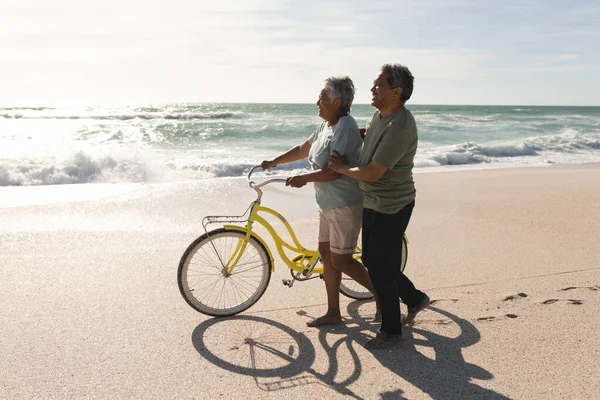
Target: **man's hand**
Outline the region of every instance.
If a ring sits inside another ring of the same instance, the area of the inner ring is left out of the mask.
[[[330,155],[328,165],[329,169],[330,168],[336,172],[341,173],[341,171],[347,168],[347,161],[346,157],[342,156],[336,151],[334,150],[332,155]]]
[[[275,166],[277,166],[272,162],[274,161],[268,160],[264,160],[263,162],[262,160],[261,166],[263,170],[264,171],[269,169]]]
[[[306,185],[306,181],[304,177],[300,175],[288,178],[286,182],[286,186],[292,186],[290,187],[300,188]]]

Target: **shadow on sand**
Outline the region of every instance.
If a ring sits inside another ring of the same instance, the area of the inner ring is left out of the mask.
[[[353,319],[353,324],[319,330],[319,343],[329,358],[327,371],[322,374],[313,368],[316,352],[313,343],[304,335],[278,322],[262,317],[247,315],[207,320],[200,324],[192,333],[192,342],[197,351],[208,361],[218,367],[231,372],[252,377],[259,388],[265,391],[284,390],[293,387],[315,384],[324,385],[343,395],[358,399],[362,398],[349,388],[361,375],[361,362],[354,346],[362,346],[377,328],[360,315],[359,309],[363,302],[353,302],[348,305],[348,312]],[[470,322],[436,307],[430,307],[428,314],[435,311],[442,319],[437,320],[445,325],[455,323],[460,331],[457,336],[447,337],[415,327],[405,330],[403,344],[391,350],[373,350],[372,355],[383,366],[411,385],[416,387],[434,399],[509,399],[507,397],[474,384],[471,379],[488,380],[494,378],[491,374],[479,366],[465,362],[461,349],[474,345],[480,340],[480,333]],[[336,354],[342,346],[347,347],[353,362],[349,365],[346,361],[343,367],[343,381],[338,376],[340,368]],[[399,382],[396,390],[378,393],[382,400],[404,399],[402,386],[406,382]],[[428,353],[436,353],[432,359],[419,352],[419,348],[430,348]],[[331,334],[335,334],[336,341],[330,345]],[[300,310],[298,314],[307,314]]]

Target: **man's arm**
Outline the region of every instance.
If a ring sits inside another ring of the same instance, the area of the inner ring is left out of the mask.
[[[336,152],[330,157],[329,168],[340,174],[345,175],[358,181],[369,182],[376,182],[383,176],[388,169],[387,167],[375,161],[371,161],[368,165],[365,166],[351,167],[346,164],[344,159]]]
[[[332,170],[331,168],[326,167],[320,170],[294,176],[288,179],[285,186],[300,187],[305,185],[309,182],[325,182],[334,180],[339,178],[340,174]]]

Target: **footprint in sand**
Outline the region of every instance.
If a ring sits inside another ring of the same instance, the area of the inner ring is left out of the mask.
[[[412,325],[412,326],[425,325],[431,324],[438,325],[448,325],[453,323],[455,322],[451,320],[441,319],[438,319],[434,320],[416,320]]]
[[[577,287],[571,286],[573,287],[567,287],[559,290],[562,291],[568,291],[578,289],[586,289],[594,291],[596,291],[600,290],[600,286],[591,286],[581,287]]]
[[[543,301],[542,304],[546,305],[555,303],[559,301],[566,301],[570,304],[575,305],[582,305],[583,303],[583,301],[582,300],[572,299],[550,299]]]
[[[437,304],[435,303],[448,301],[451,302],[457,302],[460,300],[456,299],[435,299],[430,301],[430,305]]]
[[[513,300],[520,298],[524,298],[528,297],[528,295],[524,293],[521,292],[515,295],[511,295],[504,298],[504,301],[508,301]]]
[[[541,303],[546,305],[548,304],[552,304],[559,301],[559,299],[549,299],[544,301]]]
[[[478,321],[492,321],[496,319],[497,318],[493,316],[490,316],[486,317],[482,317],[475,319]],[[509,318],[513,319],[518,318],[518,315],[514,314],[506,314],[503,316]]]

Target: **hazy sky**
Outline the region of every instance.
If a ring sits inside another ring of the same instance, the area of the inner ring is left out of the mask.
[[[497,104],[600,105],[600,2],[596,0],[533,0],[484,2],[456,0],[381,1],[273,0],[100,0],[0,0],[0,103],[15,105],[187,102],[315,102],[324,77],[335,74],[350,75],[357,88],[355,103],[369,103],[369,88],[382,63],[398,62],[409,66],[416,79],[412,104]]]

